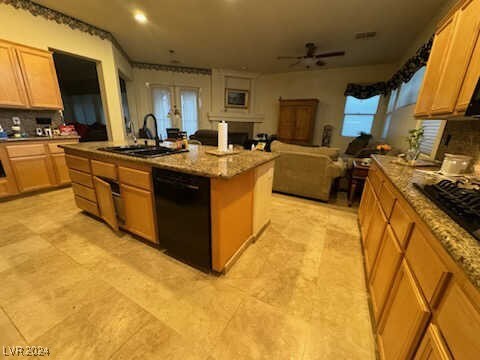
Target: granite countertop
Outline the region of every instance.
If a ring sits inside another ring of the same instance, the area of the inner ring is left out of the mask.
[[[122,142],[88,142],[82,143],[61,145],[64,149],[82,153],[94,155],[98,158],[124,160],[185,173],[208,177],[230,178],[268,162],[278,158],[277,154],[259,151],[253,151],[243,150],[237,154],[220,157],[205,153],[206,150],[213,150],[217,148],[212,146],[193,145],[189,145],[189,151],[187,152],[153,158],[143,158],[125,155],[102,151],[97,149],[103,147],[131,145],[134,143],[126,140]],[[171,143],[162,143],[163,146],[169,146]]]
[[[374,158],[393,184],[403,195],[408,202],[431,230],[446,250],[455,261],[464,271],[474,285],[480,290],[480,242],[477,240],[459,225],[417,189],[413,184],[415,182],[421,182],[426,179],[429,175],[424,172],[418,171],[410,167],[392,163],[396,158],[389,156],[385,156],[375,155]]]
[[[47,137],[35,136],[18,138],[14,138],[0,139],[0,143],[18,142],[29,141],[33,141],[64,140],[68,140],[79,139],[80,137],[81,136],[73,135],[69,135],[67,136],[59,136]]]

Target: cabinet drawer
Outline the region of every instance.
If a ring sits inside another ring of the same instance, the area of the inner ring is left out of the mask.
[[[67,154],[66,157],[67,164],[70,169],[73,169],[82,171],[88,173],[90,173],[90,168],[89,159],[72,155]]]
[[[49,143],[48,145],[47,143],[49,152],[53,154],[60,153],[64,153],[64,149],[58,146],[72,144],[78,143],[74,141],[69,141],[71,142],[65,142]]]
[[[92,171],[93,175],[106,178],[108,179],[117,180],[117,169],[115,164],[93,160],[91,162]]]
[[[42,155],[46,154],[46,150],[44,144],[30,144],[26,145],[10,145],[6,146],[7,151],[10,158],[17,157],[33,156],[38,155]]]
[[[94,189],[81,185],[77,183],[73,183],[72,186],[74,192],[76,196],[79,196],[93,202],[96,202],[96,195]]]
[[[70,177],[73,183],[77,183],[88,187],[93,188],[93,182],[90,174],[85,173],[78,171],[70,169],[69,171]]]
[[[393,230],[402,248],[405,249],[411,230],[413,227],[414,223],[404,208],[398,200],[394,205],[390,219],[390,223]]]
[[[383,210],[388,220],[388,217],[389,219],[395,202],[396,200],[395,196],[391,188],[391,186],[386,180],[381,187],[380,189],[379,200]]]
[[[446,266],[441,260],[434,250],[430,245],[425,237],[417,227],[412,231],[406,253],[407,260],[420,286],[427,301],[434,307],[442,292],[451,274]]]
[[[122,183],[135,186],[141,188],[148,190],[151,190],[151,174],[148,172],[140,170],[129,168],[119,166],[118,169],[119,181]]]
[[[455,359],[477,359],[480,352],[480,342],[477,335],[480,334],[480,316],[479,309],[474,306],[474,303],[460,286],[456,282],[452,281],[450,286],[440,304],[436,318],[436,322],[440,329],[452,354]]]
[[[78,196],[75,196],[75,201],[78,207],[83,210],[96,216],[99,216],[99,213],[98,208],[96,203],[90,201]]]

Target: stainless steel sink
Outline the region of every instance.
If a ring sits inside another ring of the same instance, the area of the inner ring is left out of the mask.
[[[128,146],[122,146],[106,147],[98,148],[97,150],[103,151],[136,157],[150,158],[163,156],[175,154],[189,151],[185,149],[175,149],[163,146],[136,145],[130,145]]]

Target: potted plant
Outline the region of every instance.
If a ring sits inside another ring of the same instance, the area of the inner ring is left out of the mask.
[[[424,137],[424,127],[422,126],[415,129],[413,129],[409,130],[409,135],[407,138],[407,140],[409,144],[409,148],[407,154],[407,159],[410,163],[414,164],[417,159],[418,159],[420,152],[420,147]]]

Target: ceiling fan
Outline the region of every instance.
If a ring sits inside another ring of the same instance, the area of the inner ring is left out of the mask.
[[[277,58],[278,60],[287,59],[293,59],[298,61],[289,65],[289,67],[293,67],[301,63],[305,64],[307,69],[314,65],[319,66],[323,66],[327,64],[321,59],[331,57],[344,56],[346,51],[338,51],[328,52],[316,54],[317,46],[313,43],[310,42],[305,44],[306,50],[306,55],[302,56],[278,56]]]

